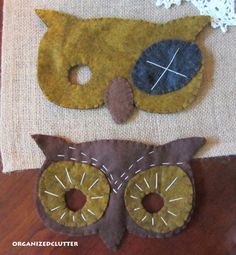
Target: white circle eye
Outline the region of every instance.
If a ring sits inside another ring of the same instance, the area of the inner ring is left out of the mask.
[[[77,65],[73,67],[72,67],[69,72],[69,79],[72,84],[75,84],[83,86],[87,84],[91,79],[92,75],[92,72],[89,66],[85,65]]]

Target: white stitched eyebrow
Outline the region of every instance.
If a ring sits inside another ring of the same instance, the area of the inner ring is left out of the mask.
[[[106,174],[106,172],[103,168],[99,169],[105,174]]]
[[[107,171],[108,171],[107,167],[104,165],[102,165],[103,168]]]
[[[117,190],[118,190],[122,187],[123,183],[122,183],[118,186]]]
[[[135,171],[135,175],[136,174],[142,171],[142,169],[138,169],[140,170]]]
[[[178,165],[182,165],[186,162],[179,162],[175,163]]]
[[[164,162],[160,164],[164,165],[171,165],[171,163],[169,162]]]
[[[144,156],[141,157],[137,160],[135,161],[138,162],[144,159]]]
[[[134,161],[135,162],[131,164],[126,171],[125,171],[120,175],[121,176],[119,177],[123,179],[122,181],[126,181],[129,177],[127,176],[125,177],[126,172],[127,170],[131,170],[135,165],[135,163],[137,163],[144,159],[146,157],[148,157],[148,155],[155,153],[155,150],[153,150],[147,153],[148,154],[141,156],[143,157],[140,157]],[[154,163],[149,165],[149,167],[155,167],[159,165],[166,165],[177,164],[181,164],[185,162],[172,163],[168,162],[164,162],[162,163]],[[136,174],[137,174],[143,170],[143,168],[142,170],[141,168],[137,170],[133,173]],[[114,181],[115,186],[118,182],[118,181],[115,177],[113,180],[111,176],[112,181]],[[157,189],[158,187],[158,183],[156,183],[155,184],[155,188]],[[108,170],[103,164],[102,167],[108,171]],[[166,192],[170,187],[168,189],[168,186]],[[85,155],[87,156],[86,153]],[[149,183],[148,184],[150,187]],[[158,182],[158,180],[156,181]],[[123,178],[124,176],[124,179]]]
[[[129,177],[130,176],[126,176],[124,180],[127,180]]]
[[[131,164],[128,169],[130,170],[133,166],[135,164]]]
[[[64,159],[65,155],[57,155],[57,157],[63,157]]]
[[[75,150],[77,149],[71,146],[69,146],[69,149],[74,150]]]

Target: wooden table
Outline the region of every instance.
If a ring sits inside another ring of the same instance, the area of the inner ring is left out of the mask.
[[[129,234],[126,235],[120,248],[116,254],[135,255],[139,254],[148,255],[236,255],[236,156],[224,157],[193,160],[191,163],[194,173],[196,181],[197,201],[197,206],[192,220],[187,229],[180,234],[170,239],[145,239]],[[106,248],[98,236],[84,237],[70,237],[52,232],[45,227],[37,214],[35,203],[35,186],[39,170],[30,170],[8,174],[0,174],[0,255],[39,255],[61,254],[72,255],[76,254],[85,255],[101,255],[112,254],[114,253]],[[12,241],[79,241],[79,247],[62,247],[58,248],[52,247],[12,247]],[[3,0],[0,0],[2,18],[2,4]]]

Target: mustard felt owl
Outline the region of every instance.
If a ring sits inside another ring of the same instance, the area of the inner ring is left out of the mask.
[[[203,77],[203,67],[201,51],[195,42],[196,36],[210,21],[209,17],[203,16],[186,17],[163,24],[152,23],[140,20],[134,20],[114,18],[84,19],[54,11],[46,10],[37,10],[36,12],[49,28],[40,43],[38,58],[38,78],[41,89],[49,101],[65,108],[92,109],[100,107],[105,103],[116,122],[121,123],[126,122],[133,112],[134,107],[147,112],[164,113],[171,113],[181,111],[192,103],[198,93]],[[86,84],[82,86],[71,81],[68,75],[73,67],[87,65],[92,73],[91,79]]]

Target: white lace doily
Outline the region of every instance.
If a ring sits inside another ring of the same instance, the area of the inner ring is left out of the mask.
[[[225,32],[226,32],[228,26],[232,26],[236,25],[236,14],[235,10],[236,8],[235,6],[236,4],[234,0],[183,0],[183,1],[192,2],[199,10],[201,15],[208,15],[212,17],[212,27],[215,28],[220,27],[224,33]],[[182,1],[182,0],[156,0],[156,5],[159,6],[163,5],[167,8],[171,8],[171,5],[180,5]]]

